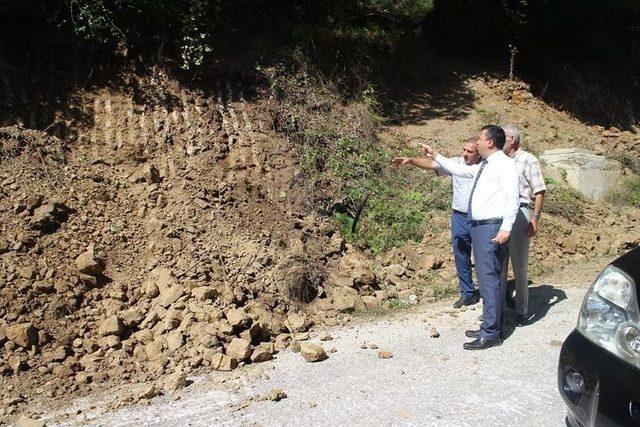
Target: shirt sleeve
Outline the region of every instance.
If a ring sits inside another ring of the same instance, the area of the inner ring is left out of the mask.
[[[532,158],[527,171],[527,179],[528,179],[534,194],[536,194],[542,191],[546,191],[546,186],[538,159]]]
[[[450,176],[451,174],[446,171],[442,166],[439,166],[435,171],[436,176],[440,177],[443,176]],[[424,171],[427,172],[429,171]]]
[[[500,230],[510,232],[516,219],[520,204],[519,197],[519,174],[515,162],[511,161],[501,169],[501,180],[503,189],[505,196],[505,203],[502,217],[503,219]]]
[[[460,177],[467,178],[474,178],[481,164],[469,165],[457,163],[454,159],[447,158],[439,154],[433,159],[441,166],[441,167],[446,173]]]

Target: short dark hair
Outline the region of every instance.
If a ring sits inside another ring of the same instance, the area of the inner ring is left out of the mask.
[[[496,125],[487,125],[482,128],[482,131],[486,131],[486,135],[487,139],[491,139],[496,147],[501,150],[502,150],[505,144],[506,138],[504,130],[500,127]]]

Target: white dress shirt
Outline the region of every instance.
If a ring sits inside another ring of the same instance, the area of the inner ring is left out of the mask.
[[[473,184],[475,175],[472,177],[462,177],[451,174],[441,166],[436,171],[436,175],[440,176],[444,175],[448,175],[452,176],[452,187],[453,191],[452,204],[452,209],[465,213],[467,212],[469,198]],[[455,162],[458,164],[465,165],[464,158],[459,156],[451,158],[451,161]],[[474,166],[476,168],[476,172],[480,165],[479,163]]]
[[[485,166],[479,178],[472,196],[472,220],[502,219],[501,230],[510,232],[519,209],[519,175],[514,160],[505,155],[502,151],[496,151],[487,157]],[[456,176],[474,179],[479,169],[478,165],[459,164],[451,159],[438,155],[433,159],[449,173]]]

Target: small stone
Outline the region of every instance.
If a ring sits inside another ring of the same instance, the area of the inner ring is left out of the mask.
[[[143,283],[143,289],[146,296],[151,299],[156,297],[161,294],[160,293],[158,286],[154,283],[150,281]]]
[[[176,301],[184,294],[183,290],[181,286],[175,285],[165,291],[161,293],[158,299],[158,304],[166,309],[168,307]]]
[[[341,287],[333,290],[333,305],[336,310],[342,312],[347,312],[354,311],[356,307],[358,298],[358,291],[350,287]]]
[[[51,354],[50,359],[55,362],[59,362],[65,360],[67,356],[67,349],[63,346],[58,346]]]
[[[38,344],[38,333],[31,323],[20,323],[22,324],[11,325],[6,328],[6,336],[8,340],[24,348],[31,348],[31,346]]]
[[[333,340],[333,338],[328,332],[324,331],[320,333],[319,338],[320,341],[329,341]]]
[[[166,338],[167,348],[168,351],[173,352],[181,348],[184,344],[184,337],[181,331],[176,330],[168,334]]]
[[[440,336],[440,334],[435,327],[431,327],[428,332],[429,336],[432,338],[439,338]]]
[[[34,266],[28,266],[23,268],[19,269],[19,273],[20,277],[29,280],[33,279],[35,276],[35,270]]]
[[[53,293],[55,290],[54,283],[44,280],[42,281],[37,281],[33,283],[33,288],[36,293],[40,294],[44,294]]]
[[[292,351],[297,353],[301,351],[301,345],[299,341],[295,340],[294,340],[292,341],[291,342],[290,347]]]
[[[106,336],[113,335],[120,336],[124,329],[124,324],[118,316],[111,316],[104,321],[98,329],[98,333],[102,336]]]
[[[388,359],[393,357],[393,355],[391,352],[387,351],[381,351],[379,352],[378,353],[378,358],[384,359]]]
[[[175,392],[185,387],[186,385],[186,372],[177,372],[170,375],[164,380],[164,384],[163,389],[166,393]]]
[[[369,349],[377,349],[379,348],[377,344],[373,343],[369,343],[368,346]]]
[[[138,401],[142,399],[151,399],[161,394],[159,389],[153,384],[149,384],[144,386],[135,394],[134,401]]]
[[[43,421],[39,420],[33,419],[25,415],[22,415],[17,421],[15,425],[17,427],[45,427],[46,425]]]
[[[23,365],[22,361],[20,357],[16,355],[12,355],[7,358],[7,363],[11,370],[15,373],[19,372],[23,366]]]
[[[102,274],[105,268],[105,264],[102,260],[95,257],[93,244],[85,252],[78,257],[75,261],[77,267],[80,272],[92,276],[97,276]]]
[[[240,309],[229,309],[225,315],[229,324],[233,327],[236,328],[247,325],[250,321],[250,319],[244,310],[245,309],[240,308]]]
[[[226,355],[219,353],[214,353],[211,358],[211,364],[212,368],[217,370],[224,371],[231,371],[237,367],[237,360],[230,357]]]
[[[299,313],[294,313],[287,316],[287,320],[285,323],[290,332],[302,332],[307,330],[309,326],[309,323],[307,319],[306,315]]]
[[[250,357],[252,353],[251,352],[251,345],[249,341],[239,338],[234,338],[228,346],[226,352],[229,357],[242,361]]]
[[[278,401],[287,398],[287,395],[282,388],[276,388],[271,390],[267,393],[267,394],[263,396],[263,400]]]
[[[141,176],[146,182],[150,184],[154,183],[158,183],[161,181],[160,174],[157,168],[153,164],[147,163],[142,168],[141,172]]]
[[[203,287],[198,287],[192,290],[191,293],[195,299],[201,301],[205,301],[209,299],[213,300],[218,296],[218,292],[214,288],[207,286],[201,286]]]
[[[319,345],[310,343],[304,343],[300,345],[300,352],[304,359],[308,362],[317,362],[322,361],[328,358],[328,357],[323,347]]]
[[[267,350],[261,347],[257,347],[253,352],[250,357],[251,361],[254,363],[259,363],[267,361],[272,359],[273,355]]]
[[[279,350],[283,350],[288,346],[290,341],[291,341],[291,338],[289,334],[280,334],[276,336],[275,341],[275,348]]]

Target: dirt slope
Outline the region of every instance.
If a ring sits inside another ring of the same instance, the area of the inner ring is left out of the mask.
[[[38,399],[64,399],[115,383],[143,383],[145,392],[121,396],[125,404],[183,387],[185,376],[196,369],[230,370],[241,364],[267,360],[293,338],[300,339],[313,323],[339,324],[349,321],[352,310],[374,310],[391,300],[434,301],[437,289],[455,287],[455,274],[449,247],[446,212],[435,212],[431,220],[440,224],[444,231],[424,236],[424,240],[376,257],[346,244],[329,219],[318,214],[308,205],[308,187],[301,180],[291,141],[272,129],[274,105],[266,93],[246,102],[242,84],[231,79],[213,82],[211,93],[188,91],[162,74],[143,78],[130,87],[82,91],[70,98],[54,127],[59,138],[20,126],[0,128],[0,191],[0,344],[4,344],[0,365],[1,421],[13,420],[18,413],[31,411]],[[615,253],[639,241],[639,210],[615,212],[599,204],[587,204],[579,225],[549,216],[532,256],[538,269],[548,270],[589,257]],[[442,135],[455,139],[468,135],[483,122],[489,106],[514,121],[528,120],[530,133],[541,139],[546,128],[572,129],[581,141],[599,133],[526,96],[505,95],[500,84],[470,79],[469,86],[475,93],[476,112],[459,121],[436,119],[386,130],[391,136]]]

